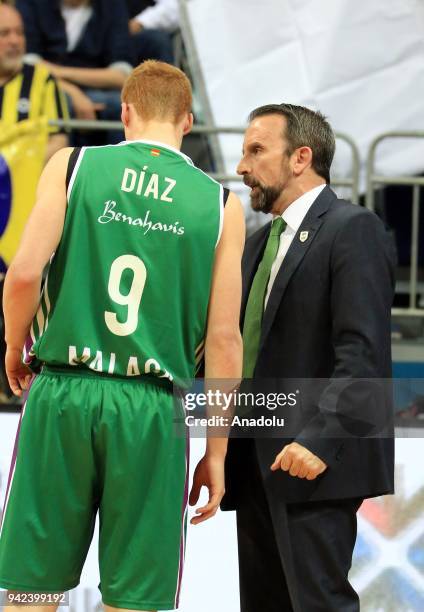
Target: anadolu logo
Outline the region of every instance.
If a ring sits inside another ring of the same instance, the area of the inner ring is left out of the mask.
[[[12,202],[12,183],[10,170],[6,161],[3,156],[0,155],[0,240],[4,233],[8,224],[11,212]],[[0,256],[0,272],[5,271],[6,265]]]

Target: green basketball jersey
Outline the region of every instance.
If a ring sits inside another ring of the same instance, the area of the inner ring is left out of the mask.
[[[61,241],[51,261],[39,308],[31,329],[31,341],[23,352],[26,363],[88,367],[95,371],[121,376],[153,375],[174,380],[179,384],[193,376],[202,354],[215,250],[222,229],[223,213],[223,187],[193,165],[189,158],[172,147],[151,141],[130,141],[112,146],[82,148],[68,186],[68,203]]]

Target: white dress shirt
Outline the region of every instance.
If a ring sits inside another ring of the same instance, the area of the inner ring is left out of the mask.
[[[93,13],[93,9],[91,6],[71,7],[66,7],[61,4],[61,13],[65,23],[66,34],[67,38],[67,49],[68,53],[73,51],[77,45],[85,28]],[[24,55],[24,62],[33,65],[43,60],[42,56],[36,53],[29,53]]]
[[[91,17],[93,13],[93,8],[90,6],[70,7],[66,7],[62,5],[61,10],[62,16],[65,22],[67,38],[67,51],[71,52],[76,48],[83,31]]]
[[[147,29],[157,29],[171,32],[175,30],[179,27],[179,8],[177,0],[155,0],[156,5],[147,8],[136,16],[135,19],[143,25]]]
[[[266,308],[269,296],[276,277],[295,235],[303,221],[310,208],[320,193],[325,188],[326,184],[322,184],[305,193],[291,204],[288,207],[281,216],[287,224],[286,230],[281,233],[278,251],[272,266],[270,276],[268,283],[265,301],[265,308]]]

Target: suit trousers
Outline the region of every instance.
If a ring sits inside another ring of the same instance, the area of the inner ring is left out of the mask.
[[[252,440],[252,448],[246,457],[244,478],[237,513],[241,612],[359,612],[359,598],[348,579],[357,532],[356,513],[363,499],[352,499],[297,503],[293,504],[269,499],[265,491]]]

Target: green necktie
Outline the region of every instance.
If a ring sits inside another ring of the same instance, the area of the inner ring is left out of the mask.
[[[265,296],[272,266],[278,251],[280,235],[285,229],[287,225],[281,217],[277,217],[272,224],[271,229],[262,259],[256,272],[250,291],[246,307],[243,331],[243,346],[244,350],[243,367],[243,378],[252,378],[256,363],[260,338]]]

